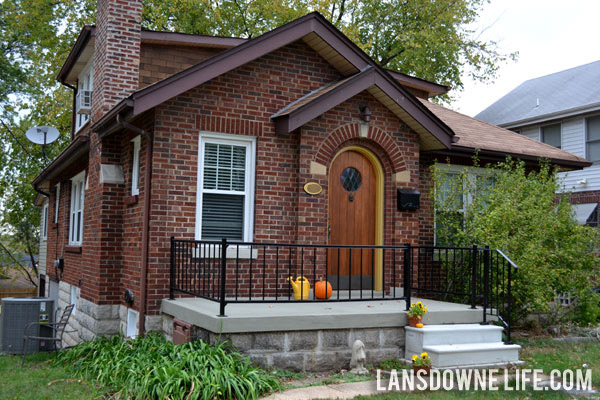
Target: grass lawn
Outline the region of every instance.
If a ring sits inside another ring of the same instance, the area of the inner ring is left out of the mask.
[[[94,385],[75,378],[67,368],[51,366],[54,354],[42,353],[28,356],[25,366],[21,368],[21,356],[0,355],[0,399],[82,399],[97,399],[105,393]]]
[[[0,399],[99,399],[107,392],[93,383],[83,381],[75,378],[68,367],[57,367],[50,364],[55,355],[37,354],[28,357],[25,367],[20,367],[21,358],[17,356],[0,355]],[[573,369],[582,368],[583,363],[593,370],[593,384],[596,388],[600,386],[600,346],[599,342],[567,343],[554,341],[548,338],[533,338],[531,339],[520,339],[516,342],[523,346],[520,357],[528,363],[523,368],[542,368],[548,375],[552,369]],[[434,392],[427,391],[409,394],[393,393],[357,398],[362,400],[429,399],[524,399],[528,398],[565,399],[573,397],[559,392],[535,392],[531,391],[505,392],[446,392],[441,390]],[[348,374],[335,374],[304,382],[303,386],[338,383],[366,379],[363,377],[352,377]],[[287,375],[282,373],[280,377],[284,381],[302,381],[307,378],[306,374],[291,374]],[[389,362],[387,368],[394,367]]]

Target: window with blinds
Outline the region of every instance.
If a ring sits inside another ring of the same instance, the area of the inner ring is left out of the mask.
[[[250,240],[251,230],[251,211],[252,179],[253,173],[249,170],[254,167],[251,162],[253,142],[251,138],[236,140],[227,140],[210,136],[201,138],[200,176],[202,180],[198,202],[199,206],[198,215],[200,223],[197,229],[197,235],[200,239],[209,240],[220,240],[225,237],[229,240],[246,241]]]

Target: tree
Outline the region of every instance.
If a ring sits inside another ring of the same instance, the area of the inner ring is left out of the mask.
[[[467,27],[473,21],[487,0],[275,0],[143,0],[143,27],[149,29],[252,38],[312,11],[319,11],[383,66],[456,87],[462,88],[461,73],[468,67],[479,80],[492,79],[500,63],[515,55],[503,55],[497,51],[495,43],[479,41]],[[72,91],[56,83],[56,76],[83,25],[94,23],[96,0],[0,0],[0,158],[0,231],[10,235],[26,232],[32,249],[36,248],[35,240],[39,223],[39,210],[32,204],[36,194],[30,183],[46,164],[39,146],[30,144],[23,134],[31,126],[47,125],[57,127],[61,133],[61,138],[47,149],[50,160],[68,144],[71,121]]]
[[[553,168],[546,162],[541,163],[538,170],[528,171],[522,161],[508,160],[493,166],[487,166],[482,173],[474,175],[467,169],[450,173],[445,168],[433,167],[434,188],[431,195],[435,205],[436,231],[438,243],[460,246],[485,245],[504,251],[520,268],[514,276],[513,299],[517,313],[522,317],[531,312],[549,312],[551,303],[558,293],[571,293],[578,301],[575,313],[587,313],[590,320],[578,322],[594,322],[598,312],[598,300],[591,292],[591,287],[600,259],[595,252],[600,246],[600,236],[596,228],[577,225],[567,193],[555,194],[561,192],[561,180],[557,174],[557,168]]]

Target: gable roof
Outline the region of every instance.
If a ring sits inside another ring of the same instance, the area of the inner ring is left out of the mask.
[[[415,120],[418,124],[414,128],[420,135],[422,148],[426,149],[439,148],[439,143],[443,144],[446,149],[450,147],[454,133],[439,120],[437,124],[433,122],[429,113],[424,113],[422,109],[414,104],[398,87],[392,78],[380,69],[369,66],[361,72],[324,86],[302,97],[271,116],[276,125],[276,132],[280,134],[289,133],[343,102],[368,89],[377,98],[395,99],[390,103],[384,104],[402,120]],[[424,128],[428,133],[421,132]],[[434,141],[429,134],[433,135]]]
[[[560,117],[563,113],[584,112],[592,108],[600,108],[600,60],[591,63],[526,81],[478,114],[476,118],[498,125],[511,127],[521,125],[543,119],[554,117]]]
[[[198,64],[135,92],[118,104],[90,128],[95,131],[99,131],[116,128],[114,121],[118,114],[126,114],[128,118],[138,115],[172,98],[223,74],[300,39],[304,41],[338,70],[344,76],[356,75],[370,67],[378,72],[380,82],[387,81],[387,85],[394,88],[395,97],[384,96],[378,99],[390,109],[395,105],[404,110],[398,113],[407,124],[421,135],[432,135],[436,139],[427,141],[432,148],[447,148],[453,135],[452,131],[446,126],[425,107],[411,93],[392,78],[355,44],[317,12],[302,17],[214,56]]]
[[[426,100],[420,99],[423,104],[449,126],[455,133],[455,137],[451,147],[451,151],[472,153],[477,152],[482,155],[498,155],[503,157],[510,155],[525,160],[535,160],[546,158],[555,164],[565,167],[578,168],[590,166],[590,162],[583,158],[552,146],[529,138],[525,136],[437,105]]]

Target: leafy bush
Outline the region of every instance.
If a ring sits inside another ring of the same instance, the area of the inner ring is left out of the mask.
[[[260,395],[281,387],[279,380],[267,372],[252,366],[248,359],[230,350],[226,344],[210,345],[202,341],[198,341],[182,345],[175,345],[165,340],[164,336],[156,333],[150,333],[145,336],[130,340],[119,337],[101,338],[81,344],[69,350],[59,353],[56,362],[60,365],[71,365],[77,375],[87,379],[94,380],[111,389],[124,398],[147,399],[255,399]]]
[[[436,212],[436,235],[438,244],[465,246],[489,246],[494,249],[500,249],[520,267],[514,278],[512,297],[516,319],[525,317],[529,312],[547,312],[557,293],[588,293],[580,299],[580,311],[573,314],[576,322],[586,324],[598,314],[598,304],[589,299],[589,294],[600,259],[595,253],[600,245],[598,229],[578,225],[573,216],[573,211],[556,170],[547,163],[541,163],[538,170],[529,171],[522,162],[509,159],[505,162],[483,168],[473,169],[465,168],[459,171],[434,166],[432,172],[434,183],[432,194]]]

